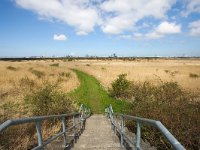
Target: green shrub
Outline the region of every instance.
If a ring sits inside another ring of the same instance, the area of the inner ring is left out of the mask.
[[[34,115],[42,115],[59,114],[66,113],[72,110],[73,107],[72,102],[66,95],[58,90],[58,86],[55,84],[51,84],[47,82],[48,83],[45,83],[43,87],[40,88],[35,92],[25,97],[25,102],[29,105],[31,110]]]
[[[8,66],[7,69],[13,71],[17,71],[17,68],[16,68],[12,66]]]
[[[50,64],[50,66],[55,67],[59,67],[59,63],[53,63],[55,64]]]
[[[119,98],[125,98],[129,97],[129,93],[131,82],[126,79],[127,74],[120,74],[116,80],[112,82],[111,86],[112,85],[111,95],[114,97]]]
[[[200,143],[199,139],[200,131],[200,101],[195,100],[195,96],[181,88],[176,82],[161,82],[160,85],[155,85],[148,82],[139,83],[127,81],[124,74],[115,80],[112,85],[112,91],[113,96],[120,98],[122,97],[128,100],[133,100],[133,103],[131,111],[131,115],[151,119],[160,120],[179,141],[188,149],[200,149]],[[142,126],[142,138],[149,141],[153,145],[157,147],[157,149],[171,149],[170,145],[161,134],[159,131],[152,127],[146,126]],[[128,121],[127,125],[130,130],[134,132],[135,130],[135,123]],[[126,93],[128,96],[123,95]],[[114,96],[113,92],[116,93]]]

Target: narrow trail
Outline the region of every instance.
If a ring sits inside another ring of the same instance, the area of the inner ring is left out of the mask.
[[[92,112],[95,114],[100,114],[104,113],[104,109],[110,104],[112,104],[113,108],[118,112],[120,112],[125,113],[128,109],[126,108],[130,107],[130,105],[129,103],[125,101],[117,100],[109,96],[107,92],[100,84],[97,79],[94,78],[94,77],[83,72],[82,71],[73,69],[73,70],[76,74],[80,82],[80,86],[74,91],[70,93],[69,92],[69,96],[76,100],[80,103],[82,103],[86,105],[91,108]]]

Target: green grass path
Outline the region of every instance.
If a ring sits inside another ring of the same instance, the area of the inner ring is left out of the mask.
[[[116,112],[120,112],[125,113],[129,110],[130,105],[129,103],[125,101],[117,100],[109,96],[108,94],[103,88],[100,84],[94,77],[83,72],[82,71],[73,69],[73,70],[77,75],[77,76],[80,81],[80,86],[74,91],[70,93],[69,94],[70,97],[78,101],[79,104],[83,103],[84,104],[91,108],[92,112],[96,114],[103,113],[104,113],[105,108],[110,104],[114,107],[113,108]]]

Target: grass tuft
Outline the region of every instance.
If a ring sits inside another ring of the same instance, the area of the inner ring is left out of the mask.
[[[194,73],[190,73],[189,76],[189,77],[194,78],[199,78],[200,76],[199,75]]]
[[[16,68],[12,66],[5,67],[8,68],[6,69],[13,71],[17,71],[17,68]]]
[[[59,63],[53,63],[55,64],[50,64],[50,66],[55,67],[59,67]]]
[[[31,70],[31,72],[39,78],[41,78],[45,76],[45,72],[40,71],[36,70]]]

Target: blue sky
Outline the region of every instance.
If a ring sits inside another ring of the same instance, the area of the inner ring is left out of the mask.
[[[104,56],[108,56],[115,53],[119,56],[200,56],[200,0],[46,0],[41,2],[41,0],[1,0],[0,5],[0,57],[13,57],[36,56],[63,56],[67,55],[80,56],[91,55]]]

